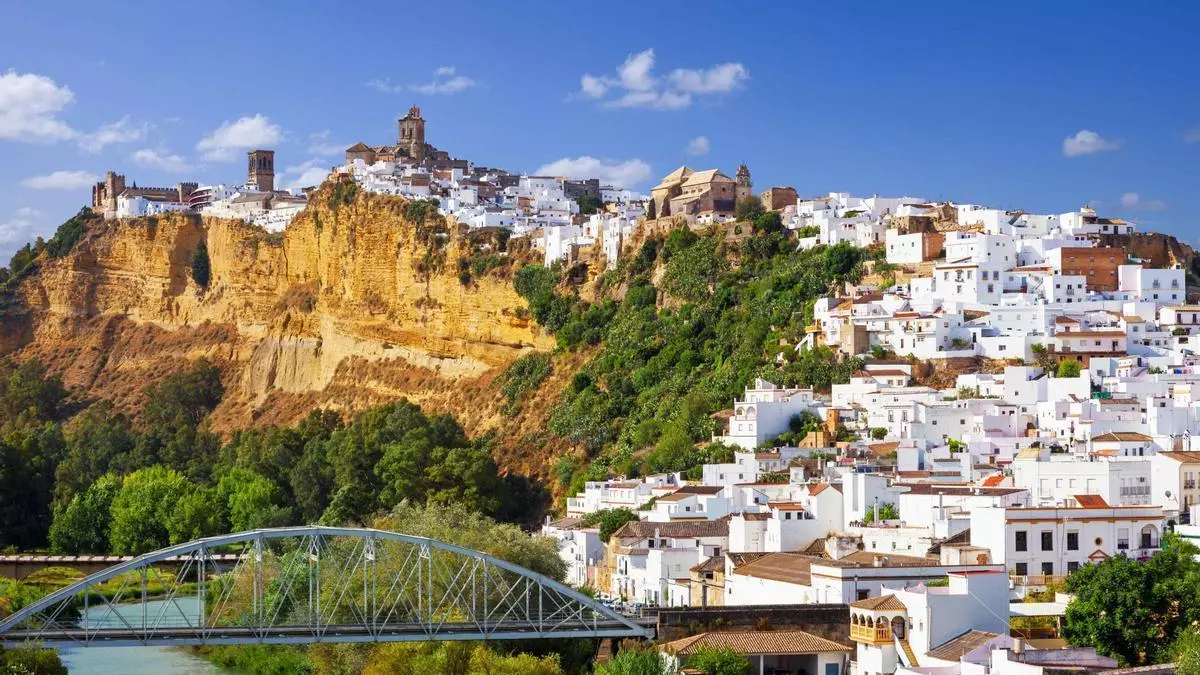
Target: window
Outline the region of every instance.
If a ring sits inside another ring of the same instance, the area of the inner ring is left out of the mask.
[[[1067,537],[1066,546],[1068,551],[1074,551],[1079,549],[1079,536],[1078,532],[1068,532]]]
[[[1053,533],[1050,531],[1043,531],[1041,534],[1041,551],[1053,551]]]
[[[1049,576],[1053,575],[1054,571],[1054,566],[1053,562],[1043,562],[1041,565],[1041,573],[1044,575]]]
[[[1028,551],[1027,542],[1027,532],[1023,531],[1019,531],[1015,533],[1015,551]]]
[[[1067,571],[1069,575],[1075,572],[1079,569],[1079,563],[1076,561],[1069,561],[1067,564]]]
[[[1027,563],[1020,562],[1015,564],[1015,568],[1014,571],[1017,576],[1026,576],[1028,573],[1027,567]]]

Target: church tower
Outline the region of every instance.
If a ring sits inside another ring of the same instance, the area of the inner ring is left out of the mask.
[[[425,121],[421,118],[419,106],[412,106],[405,117],[399,119],[399,136],[397,144],[398,151],[404,151],[413,162],[420,162],[424,160],[426,147],[425,138]]]
[[[251,189],[262,192],[274,192],[274,150],[249,150],[248,155],[248,179],[247,184]]]
[[[749,197],[753,196],[751,179],[748,167],[744,164],[740,164],[736,174],[736,200],[740,201],[745,197]]]

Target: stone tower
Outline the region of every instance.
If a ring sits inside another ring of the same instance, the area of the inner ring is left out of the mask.
[[[106,218],[114,218],[116,214],[117,198],[126,188],[126,179],[124,175],[117,174],[111,170],[106,173],[104,180],[95,184],[92,193],[92,211],[102,214]]]
[[[399,119],[399,136],[397,144],[397,150],[406,152],[409,158],[415,162],[424,161],[426,148],[425,137],[425,122],[421,116],[419,107],[413,105],[405,117]]]
[[[740,201],[745,197],[749,197],[753,196],[751,179],[748,167],[744,164],[740,164],[736,174],[736,200]]]
[[[264,192],[274,192],[274,150],[250,150],[248,154],[248,178],[247,185],[254,190]]]

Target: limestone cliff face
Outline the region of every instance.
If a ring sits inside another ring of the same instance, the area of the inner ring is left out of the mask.
[[[0,343],[3,352],[42,359],[72,387],[91,397],[112,399],[128,409],[137,409],[142,386],[202,355],[222,366],[227,394],[213,421],[219,429],[292,421],[319,405],[354,410],[403,396],[442,410],[458,407],[467,393],[485,391],[492,378],[525,352],[552,348],[553,343],[522,310],[526,303],[512,290],[511,271],[502,267],[464,284],[457,261],[473,253],[466,233],[452,223],[444,235],[433,235],[406,219],[404,199],[362,193],[342,194],[327,186],[313,195],[309,208],[278,236],[236,221],[181,215],[97,223],[63,259],[47,260],[20,287],[25,310],[5,318]],[[192,281],[192,257],[204,241],[211,261],[211,281],[205,290]],[[477,406],[462,419],[469,429],[490,423],[486,407]]]

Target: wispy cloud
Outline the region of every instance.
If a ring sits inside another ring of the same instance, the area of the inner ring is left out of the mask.
[[[109,145],[144,140],[148,132],[148,125],[144,123],[137,125],[131,124],[130,115],[126,115],[118,121],[103,125],[94,132],[81,134],[78,139],[79,146],[84,152],[95,154],[100,152]]]
[[[169,150],[161,149],[143,148],[133,153],[131,157],[135,164],[141,167],[168,173],[188,173],[194,169],[181,155],[171,153]]]
[[[1144,211],[1151,212],[1160,211],[1166,208],[1166,203],[1157,199],[1145,200],[1136,192],[1126,192],[1121,197],[1119,201],[1121,206],[1126,210],[1133,211]]]
[[[260,114],[252,116],[247,116],[231,122],[226,122],[196,144],[196,150],[201,153],[204,159],[214,161],[230,161],[234,159],[237,152],[279,144],[283,137],[283,132],[280,126],[273,123],[265,115]]]
[[[349,144],[344,143],[330,142],[331,133],[330,129],[308,135],[310,144],[307,150],[309,154],[324,156],[338,155],[343,153]]]
[[[278,183],[287,189],[313,187],[321,184],[328,176],[330,171],[320,159],[314,158],[297,165],[287,167],[280,173]]]
[[[687,154],[694,156],[700,156],[708,154],[711,148],[709,140],[706,136],[699,136],[690,140],[687,146]]]
[[[574,158],[563,158],[541,166],[536,171],[537,175],[559,176],[575,179],[598,178],[602,183],[624,188],[629,188],[651,177],[651,167],[645,162],[639,159],[634,159],[623,161],[604,160],[589,156],[581,156]]]
[[[730,62],[697,69],[675,69],[664,77],[654,75],[655,53],[652,48],[631,55],[617,68],[615,76],[600,76],[585,74],[581,77],[579,94],[585,98],[597,100],[602,106],[618,108],[640,107],[664,110],[676,110],[689,107],[697,98],[729,93],[742,86],[749,78],[749,71],[742,63]]]
[[[409,91],[427,95],[445,95],[457,93],[480,85],[477,81],[469,77],[457,74],[457,69],[453,66],[442,66],[434,69],[432,79],[428,82],[405,85],[395,84],[388,78],[377,78],[367,82],[367,86],[382,93],[393,94]]]
[[[17,209],[13,216],[0,222],[0,245],[18,244],[29,241],[32,237],[34,230],[38,223],[44,216],[42,212],[30,207],[22,207]]]
[[[1106,139],[1096,132],[1085,129],[1064,139],[1062,143],[1062,151],[1064,156],[1071,157],[1090,155],[1118,149],[1122,146],[1122,141]]]
[[[75,190],[90,187],[100,180],[100,176],[84,171],[75,171],[61,170],[45,175],[31,177],[21,181],[22,186],[33,189],[50,190]]]

